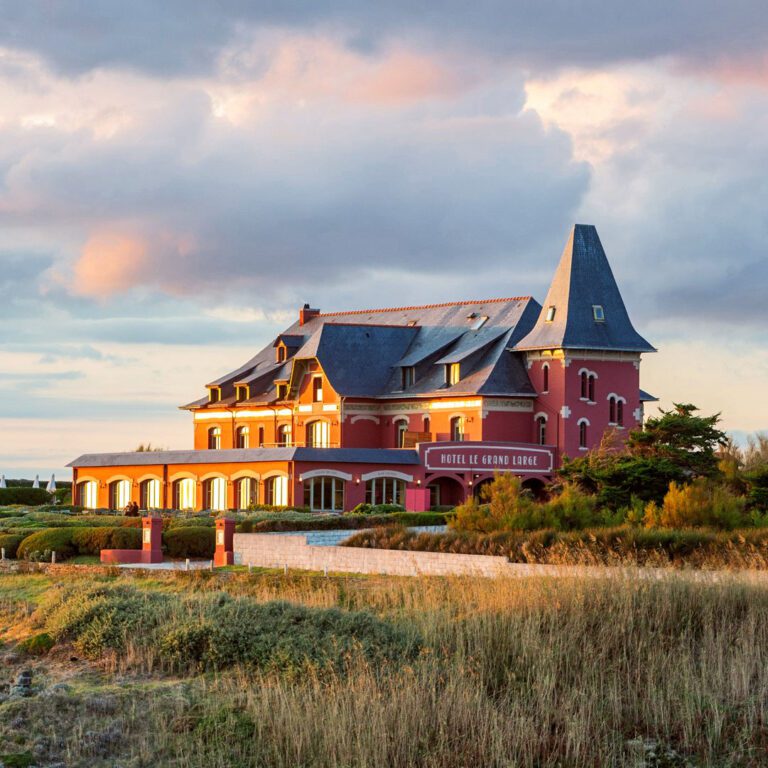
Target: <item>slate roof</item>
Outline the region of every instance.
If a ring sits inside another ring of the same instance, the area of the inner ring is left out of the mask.
[[[146,466],[219,463],[250,463],[284,461],[336,463],[360,463],[402,465],[417,465],[419,461],[418,451],[407,449],[328,448],[284,447],[276,448],[210,450],[182,450],[88,454],[83,455],[66,465],[72,467]]]
[[[516,350],[528,350],[561,348],[639,352],[652,352],[656,350],[633,328],[595,226],[577,224],[573,228],[560,260],[537,323],[531,332],[517,343]],[[593,305],[602,306],[606,318],[601,322],[594,320]],[[553,322],[546,322],[547,312],[549,307],[556,308]]]
[[[304,323],[297,321],[244,365],[207,385],[221,387],[222,400],[209,404],[206,397],[183,407],[215,409],[235,403],[235,384],[249,383],[251,398],[237,405],[266,405],[277,401],[275,380],[288,381],[295,361],[317,359],[332,387],[343,397],[386,399],[459,395],[536,396],[524,360],[524,350],[554,348],[649,352],[655,349],[634,330],[594,226],[574,225],[543,306],[529,296],[402,307],[321,313],[313,310]],[[445,365],[460,362],[461,379],[451,387],[445,384]],[[289,357],[284,363],[276,363],[274,347],[282,339],[289,347]],[[402,390],[402,368],[414,367],[416,383]],[[595,322],[592,305],[601,305],[605,314],[604,322]],[[554,322],[546,322],[546,309],[555,306]]]

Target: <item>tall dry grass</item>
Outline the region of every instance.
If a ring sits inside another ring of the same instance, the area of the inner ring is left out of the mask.
[[[258,577],[230,579],[225,589],[257,601],[288,598],[306,605],[370,610],[388,621],[413,628],[423,638],[424,650],[415,661],[377,665],[357,661],[345,673],[306,669],[291,674],[236,668],[228,672],[153,685],[121,700],[119,716],[133,736],[124,746],[138,765],[314,767],[367,766],[519,766],[523,767],[681,765],[685,762],[643,762],[638,738],[657,742],[662,750],[673,749],[696,766],[765,766],[768,752],[768,590],[733,579],[714,584],[690,583],[673,575],[662,581],[614,580],[352,579]],[[149,650],[136,639],[114,663],[114,673],[129,681],[131,671],[152,668]],[[61,735],[67,742],[68,765],[95,765],[92,751],[74,732]],[[188,578],[165,589],[221,589],[221,582]]]

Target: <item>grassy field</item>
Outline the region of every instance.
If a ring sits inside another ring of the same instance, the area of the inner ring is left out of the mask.
[[[768,749],[768,589],[740,582],[735,575],[717,584],[694,584],[672,574],[661,582],[581,580],[398,579],[230,573],[52,577],[37,573],[0,575],[3,670],[8,683],[23,669],[33,670],[32,696],[0,701],[0,756],[6,765],[127,766],[318,766],[425,766],[429,767],[498,766],[655,766],[765,766]]]

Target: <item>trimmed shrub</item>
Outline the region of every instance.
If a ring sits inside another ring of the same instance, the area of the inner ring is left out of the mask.
[[[115,527],[78,527],[73,529],[72,542],[80,555],[98,555],[102,549],[142,549],[142,535],[141,530],[130,527],[117,526]]]
[[[61,561],[69,558],[78,553],[73,542],[74,528],[68,527],[62,528],[48,528],[35,532],[23,539],[18,546],[17,555],[19,559],[38,561],[50,561],[52,551],[56,552],[57,560]]]
[[[47,504],[51,502],[51,496],[45,489],[41,488],[24,487],[14,486],[16,487],[0,488],[0,505],[20,504],[32,506],[37,506]]]
[[[177,558],[197,557],[212,558],[215,550],[215,531],[213,527],[196,526],[198,527],[178,527],[169,529],[163,533],[163,542],[170,557]]]
[[[172,529],[183,527],[215,527],[216,518],[208,516],[197,516],[199,517],[179,518],[171,518],[167,528]]]
[[[5,548],[5,558],[16,558],[19,545],[24,539],[26,535],[10,534],[0,535],[0,548]]]

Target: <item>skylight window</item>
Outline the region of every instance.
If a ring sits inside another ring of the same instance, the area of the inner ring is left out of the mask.
[[[556,312],[556,306],[549,306],[547,310],[546,317],[546,322],[553,322]]]
[[[489,319],[488,316],[481,316],[475,320],[475,321],[471,326],[471,330],[479,330],[487,321]]]
[[[593,313],[593,317],[596,322],[605,322],[605,317],[604,310],[602,305],[593,305],[592,307]]]

